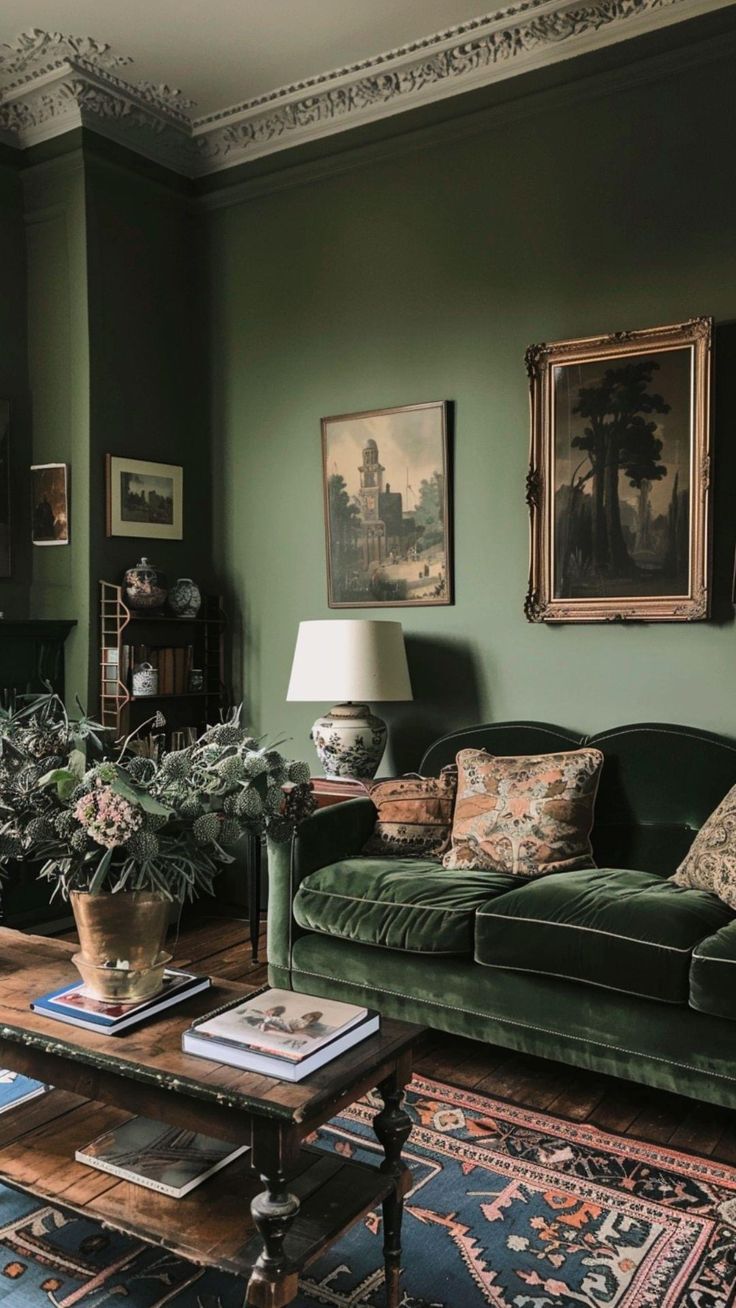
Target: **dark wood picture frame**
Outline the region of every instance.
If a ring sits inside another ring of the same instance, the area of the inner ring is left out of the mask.
[[[451,402],[437,401],[335,415],[321,419],[323,488],[328,595],[329,608],[396,608],[453,604],[450,438]]]
[[[529,622],[690,621],[708,618],[710,601],[710,419],[713,319],[703,317],[668,326],[531,346],[526,355],[531,405],[531,458],[526,490],[530,516],[530,577],[525,612]]]
[[[106,535],[147,539],[183,540],[183,466],[112,455],[108,453],[105,458],[106,504]],[[154,517],[142,517],[138,519],[127,516],[124,511],[122,481],[124,476],[137,477],[143,486],[148,481],[151,485],[151,493],[155,494],[156,484],[163,481],[171,486],[171,521],[156,521]]]

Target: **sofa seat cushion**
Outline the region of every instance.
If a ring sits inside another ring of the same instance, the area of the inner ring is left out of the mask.
[[[519,883],[517,877],[489,871],[462,873],[445,871],[437,861],[356,857],[330,864],[305,877],[294,899],[294,915],[301,928],[373,946],[424,954],[463,955],[473,957],[475,909]]]
[[[699,942],[693,952],[690,970],[690,1005],[698,1011],[719,1017],[724,1017],[736,1021],[736,917],[731,922]]]
[[[682,888],[656,875],[639,871],[593,868],[546,876],[479,908],[476,920],[476,960],[484,965],[557,976],[643,997],[678,1003],[688,1002],[690,962],[694,947],[732,918],[732,911],[710,893]]]

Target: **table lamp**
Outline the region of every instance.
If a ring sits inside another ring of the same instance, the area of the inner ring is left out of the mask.
[[[314,723],[311,736],[326,776],[370,780],[375,776],[386,745],[387,729],[384,721],[372,713],[367,701],[407,701],[413,698],[401,623],[396,621],[327,619],[300,622],[287,697],[289,701],[338,701],[329,712]]]

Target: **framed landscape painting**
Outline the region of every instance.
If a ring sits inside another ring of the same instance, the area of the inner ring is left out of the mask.
[[[68,467],[64,462],[31,466],[32,520],[32,540],[34,545],[43,546],[69,545],[69,518]]]
[[[141,537],[156,539],[181,540],[183,535],[183,470],[181,466],[124,458],[108,455],[106,462],[107,490],[107,535]]]
[[[700,318],[674,325],[531,347],[526,353],[531,392],[531,460],[526,492],[531,516],[530,582],[525,609],[529,621],[692,620],[709,616],[709,570],[710,403],[712,319]]]
[[[415,605],[446,605],[452,603],[450,505],[448,482],[448,402],[434,402],[323,418],[321,425],[329,607],[397,607]]]
[[[0,398],[0,578],[9,577],[11,573],[11,502],[10,479],[10,403],[6,400]]]

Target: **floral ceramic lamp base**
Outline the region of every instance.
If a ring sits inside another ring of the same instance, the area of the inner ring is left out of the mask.
[[[367,704],[345,703],[336,705],[325,715],[317,719],[312,729],[311,736],[326,777],[345,777],[368,781],[372,780],[376,773],[385,749],[387,734],[386,724],[382,719],[374,715]]]

